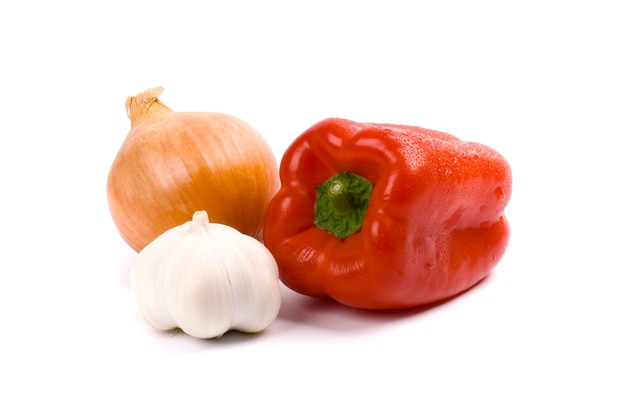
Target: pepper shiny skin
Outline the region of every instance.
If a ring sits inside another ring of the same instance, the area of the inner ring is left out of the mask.
[[[282,282],[294,291],[314,297],[330,297],[347,306],[366,309],[403,309],[445,300],[470,288],[487,276],[502,258],[509,242],[510,228],[503,212],[511,196],[512,176],[510,166],[502,155],[486,145],[464,141],[445,133],[413,126],[354,122],[349,120],[333,118],[317,123],[300,135],[287,149],[280,164],[281,187],[269,204],[264,225],[264,242],[277,261]],[[359,229],[342,238],[318,226],[320,191],[331,187],[320,187],[338,173],[351,173],[372,183],[367,205]]]

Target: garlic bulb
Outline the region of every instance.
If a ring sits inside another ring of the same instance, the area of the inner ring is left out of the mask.
[[[251,333],[262,331],[276,319],[281,303],[277,265],[273,257],[263,244],[227,225],[210,222],[206,211],[196,211],[192,220],[166,231],[140,251],[131,270],[131,287],[139,312],[152,327],[161,330],[180,328],[183,332],[198,338],[217,338],[230,329]]]

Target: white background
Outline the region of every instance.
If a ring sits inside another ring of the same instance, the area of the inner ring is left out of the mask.
[[[176,1],[76,2],[62,1],[3,2],[0,8],[0,189],[2,193],[0,243],[0,415],[241,415],[261,412],[275,415],[548,416],[565,415],[622,416],[626,414],[624,219],[625,61],[626,17],[619,1],[434,2],[368,1]],[[160,99],[175,110],[215,111],[233,114],[250,123],[270,142],[279,160],[288,144],[312,124],[331,115],[361,121],[420,125],[493,146],[509,160],[514,174],[513,196],[507,210],[513,233],[507,253],[490,278],[461,297],[422,312],[386,314],[362,312],[301,296],[284,289],[281,314],[266,332],[253,336],[231,333],[216,341],[152,331],[135,312],[129,294],[129,270],[135,255],[118,234],[108,212],[105,187],[108,170],[130,127],[124,108],[125,98],[157,85],[166,87]]]

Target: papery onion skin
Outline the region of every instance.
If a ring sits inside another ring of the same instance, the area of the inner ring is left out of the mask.
[[[107,182],[107,194],[110,211],[115,224],[123,239],[137,252],[167,230],[186,222],[196,211],[205,210],[214,222],[228,225],[261,241],[265,213],[270,200],[279,188],[278,165],[271,147],[257,131],[245,122],[228,114],[205,112],[175,112],[157,99],[163,88],[158,87],[128,98],[126,105],[132,126],[111,167]]]

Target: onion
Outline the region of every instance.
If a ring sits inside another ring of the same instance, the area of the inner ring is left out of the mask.
[[[231,115],[207,112],[175,112],[157,99],[163,88],[157,87],[127,99],[126,109],[131,122],[131,128],[110,169],[107,184],[107,193],[110,210],[114,223],[123,238],[137,253],[164,232],[187,221],[195,212],[205,210],[213,222],[225,224],[257,239],[262,240],[262,227],[267,205],[279,187],[277,161],[269,145],[257,131],[241,120]]]

